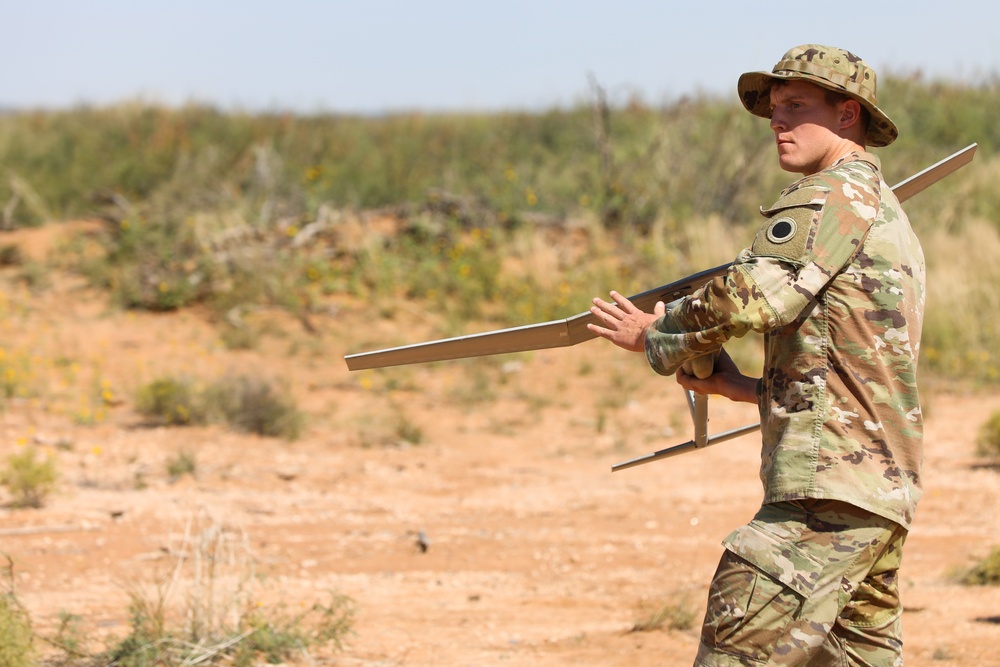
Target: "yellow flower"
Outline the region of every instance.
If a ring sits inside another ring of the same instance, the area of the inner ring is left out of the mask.
[[[525,197],[526,201],[529,206],[533,206],[537,203],[538,199],[537,194],[530,188],[526,190]]]
[[[315,165],[306,169],[305,174],[305,180],[308,182],[313,182],[317,180],[322,176],[323,170],[322,165]]]

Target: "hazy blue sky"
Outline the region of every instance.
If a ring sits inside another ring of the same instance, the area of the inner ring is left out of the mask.
[[[0,67],[0,108],[63,107],[79,103],[102,104],[137,98],[174,105],[196,100],[228,108],[312,111],[373,112],[416,109],[451,110],[536,109],[588,100],[590,74],[617,101],[636,93],[653,103],[699,92],[732,94],[740,72],[771,67],[788,47],[809,42],[840,45],[857,53],[882,73],[888,71],[973,80],[1000,72],[1000,5],[994,2],[865,1],[845,2],[704,2],[560,0],[461,1],[457,0],[283,1],[249,0],[0,0],[3,45]]]

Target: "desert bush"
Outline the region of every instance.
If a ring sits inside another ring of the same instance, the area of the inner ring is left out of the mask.
[[[94,664],[128,667],[177,667],[197,664],[248,667],[260,664],[282,664],[317,647],[340,648],[343,640],[351,631],[354,609],[353,600],[333,593],[327,602],[318,602],[292,615],[279,603],[269,608],[255,598],[260,579],[256,576],[247,536],[239,531],[227,530],[210,520],[199,518],[188,523],[179,549],[171,552],[181,554],[168,574],[152,586],[134,586],[129,594],[129,633],[93,660]]]
[[[32,370],[30,362],[25,354],[14,351],[8,351],[0,346],[0,408],[11,398],[28,396],[31,392],[32,376]]]
[[[980,427],[977,435],[976,448],[976,453],[981,456],[994,457],[1000,457],[1000,411],[994,411],[984,423]]]
[[[191,380],[166,377],[155,380],[139,388],[136,397],[136,409],[144,416],[155,419],[166,425],[183,425],[204,423],[206,415],[197,389]]]
[[[223,421],[237,430],[266,436],[279,437],[292,440],[300,437],[304,422],[304,414],[298,410],[290,394],[280,389],[270,381],[243,375],[222,378],[208,387],[205,393],[206,411],[210,418],[217,415]]]
[[[57,477],[56,467],[54,458],[48,457],[41,461],[37,460],[36,451],[30,447],[18,453],[13,454],[8,457],[6,468],[0,471],[0,485],[5,486],[13,499],[12,504],[18,507],[40,508],[43,504],[45,499],[54,487]]]
[[[4,583],[0,588],[0,667],[32,667],[37,664],[33,633],[29,615],[16,596],[14,589],[13,562],[5,553],[6,561]]]
[[[36,664],[33,637],[29,618],[27,613],[10,593],[0,593],[0,665],[14,667],[29,667]]]
[[[982,560],[970,568],[960,573],[957,578],[960,583],[967,585],[996,585],[1000,584],[1000,547],[992,549],[990,553]]]
[[[194,475],[197,468],[195,456],[191,453],[184,450],[169,458],[166,464],[166,472],[171,479],[176,479],[185,475]]]
[[[136,408],[141,414],[167,425],[194,425],[220,422],[240,431],[273,437],[295,439],[299,437],[305,422],[305,416],[296,406],[292,395],[268,379],[237,375],[224,377],[199,388],[191,380],[168,377],[159,378],[139,388],[136,397]]]
[[[0,246],[0,267],[12,267],[22,265],[25,261],[24,253],[19,245],[13,244],[4,244]]]
[[[89,667],[92,661],[88,651],[89,641],[89,636],[83,625],[84,618],[80,615],[71,613],[63,609],[59,613],[54,636],[48,637],[43,634],[41,639],[63,655],[45,663],[49,667],[75,667],[82,664]]]
[[[671,600],[647,608],[643,616],[632,627],[632,632],[647,632],[665,629],[672,630],[687,630],[694,626],[696,619],[696,612],[687,599],[683,598],[679,600]]]

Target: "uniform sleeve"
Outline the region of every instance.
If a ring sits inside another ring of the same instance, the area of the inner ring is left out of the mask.
[[[767,219],[759,230],[751,247],[742,252],[727,272],[672,306],[647,332],[645,346],[647,359],[654,370],[663,375],[673,374],[685,361],[717,349],[730,339],[741,337],[751,331],[763,333],[793,322],[816,303],[816,298],[833,277],[847,266],[863,241],[878,210],[878,194],[849,180],[828,180],[821,183],[806,183],[786,193],[771,207],[762,211]]]

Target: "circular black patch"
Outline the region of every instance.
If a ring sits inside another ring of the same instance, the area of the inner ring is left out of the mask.
[[[777,244],[783,243],[789,240],[794,236],[796,229],[796,223],[790,218],[785,217],[773,221],[769,227],[767,233],[768,240]]]

